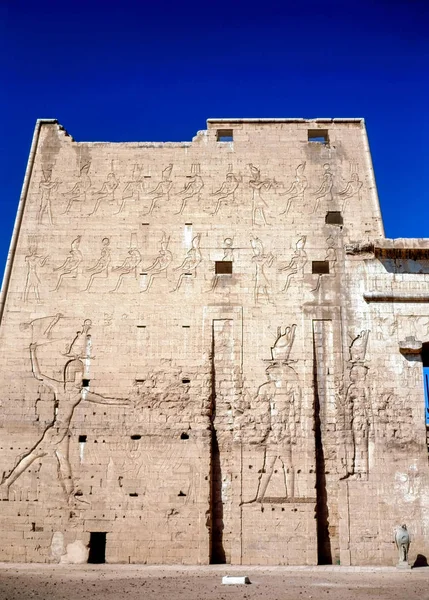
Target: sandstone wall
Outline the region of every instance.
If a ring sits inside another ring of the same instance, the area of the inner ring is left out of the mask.
[[[38,123],[5,279],[0,330],[2,494],[0,525],[4,539],[0,560],[55,561],[74,560],[66,544],[94,545],[95,533],[105,533],[107,562],[302,564],[339,561],[343,564],[390,564],[395,558],[392,527],[406,521],[413,536],[413,554],[428,552],[428,479],[421,355],[401,353],[398,342],[411,334],[428,341],[424,303],[368,302],[363,294],[398,284],[402,277],[407,288],[427,285],[426,264],[414,275],[393,273],[398,264],[374,250],[373,240],[384,237],[364,124],[359,120],[239,120],[227,122],[213,120],[188,143],[77,143],[55,122]],[[233,141],[219,141],[232,132]]]

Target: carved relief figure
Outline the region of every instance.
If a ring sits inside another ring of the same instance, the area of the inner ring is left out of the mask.
[[[313,213],[317,212],[320,202],[323,199],[333,200],[332,190],[333,186],[333,177],[329,163],[323,165],[324,171],[322,178],[322,182],[319,188],[313,194],[316,198],[315,206],[313,212]]]
[[[133,170],[132,181],[128,182],[127,183],[122,193],[122,200],[119,209],[115,214],[119,214],[123,211],[126,202],[131,202],[140,201],[141,196],[144,193],[143,182],[142,166],[135,164]]]
[[[71,244],[71,249],[64,263],[59,267],[54,269],[54,271],[61,271],[58,279],[57,284],[53,291],[58,291],[62,283],[65,278],[71,278],[75,279],[78,274],[78,270],[79,266],[83,259],[82,253],[80,252],[79,247],[81,239],[81,236],[78,236]]]
[[[360,363],[356,363],[351,367],[349,376],[350,382],[347,390],[345,402],[345,423],[348,434],[346,439],[347,465],[348,474],[358,477],[367,477],[369,470],[369,442],[374,434],[373,414],[369,391],[366,382],[368,368]]]
[[[135,234],[132,234],[131,239],[131,246],[126,257],[121,265],[112,269],[112,271],[119,273],[119,277],[115,287],[111,292],[117,291],[121,285],[124,278],[129,276],[133,276],[136,280],[138,275],[137,267],[141,262],[142,258],[140,253],[137,248],[137,242],[136,244]]]
[[[196,196],[199,201],[201,196],[201,191],[204,186],[203,178],[200,175],[200,164],[193,164],[191,167],[191,177],[187,183],[185,184],[184,189],[180,191],[178,195],[180,196],[182,201],[180,210],[176,214],[182,214],[186,206],[188,200]]]
[[[152,214],[158,200],[165,199],[169,201],[170,197],[169,195],[173,183],[171,178],[171,173],[173,168],[173,164],[169,164],[162,172],[162,176],[161,180],[156,187],[147,194],[153,196],[151,204],[149,210],[146,214]]]
[[[150,288],[153,282],[154,278],[162,273],[166,273],[168,268],[171,263],[173,258],[172,253],[168,249],[169,238],[167,238],[165,232],[161,241],[159,253],[153,262],[149,267],[142,269],[150,275],[145,288],[140,291],[143,292],[147,292]]]
[[[268,382],[260,386],[257,393],[256,401],[269,406],[269,426],[265,440],[265,452],[264,463],[259,480],[255,501],[263,502],[266,497],[266,492],[277,465],[282,469],[284,484],[284,498],[294,498],[296,493],[295,486],[295,470],[293,462],[293,451],[292,446],[296,443],[297,425],[300,419],[300,409],[301,397],[299,384],[295,371],[285,362],[273,362],[266,370]]]
[[[52,181],[52,171],[44,171],[43,174],[44,180],[40,182],[39,187],[41,195],[41,201],[37,217],[38,223],[42,224],[45,213],[48,217],[49,224],[52,225],[53,224],[51,203],[51,194],[58,189],[60,182],[59,180]]]
[[[56,458],[58,465],[57,471],[59,480],[68,502],[72,503],[77,500],[76,496],[83,495],[75,486],[69,456],[70,425],[76,406],[83,400],[100,404],[119,405],[129,405],[129,400],[108,398],[90,391],[88,387],[83,387],[84,366],[81,360],[76,358],[69,360],[65,363],[63,380],[59,381],[49,377],[41,372],[38,361],[37,354],[38,343],[32,342],[30,346],[30,354],[33,376],[51,390],[54,395],[54,418],[52,422],[45,430],[42,436],[30,451],[17,461],[16,465],[7,476],[3,476],[0,488],[8,495],[10,486],[29,468],[34,461],[39,460],[48,455],[52,455]]]
[[[288,362],[295,336],[296,324],[285,328],[283,332],[280,326],[277,339],[271,350],[272,358],[266,370],[267,381],[259,387],[255,397],[250,400],[248,407],[239,410],[242,430],[240,438],[245,442],[264,446],[264,460],[263,465],[259,472],[258,483],[256,493],[247,503],[269,501],[274,498],[281,500],[288,498],[294,498],[297,494],[293,456],[293,446],[296,442],[301,412],[301,388],[297,374]],[[269,485],[274,475],[279,469],[282,474],[280,490],[277,485],[275,496],[269,496]]]
[[[112,205],[115,201],[115,190],[119,187],[119,182],[116,178],[114,173],[110,172],[107,176],[106,180],[103,184],[100,190],[93,192],[93,196],[97,196],[96,204],[93,210],[90,215],[96,214],[101,203],[105,198]]]
[[[232,165],[229,165],[228,174],[227,172],[226,177],[220,188],[210,195],[217,197],[217,203],[215,209],[211,214],[213,215],[217,214],[219,210],[222,203],[234,202],[235,198],[235,192],[238,187],[241,179],[232,172]]]
[[[268,206],[262,194],[273,188],[275,189],[279,184],[273,179],[269,179],[261,180],[260,170],[252,164],[249,165],[252,177],[248,183],[253,191],[252,216],[252,224],[256,226],[259,215],[262,219],[264,225],[268,225],[266,218],[264,209]]]
[[[224,255],[221,261],[228,261],[234,263],[234,250],[232,246],[233,244],[233,238],[225,238],[223,247],[224,249]],[[207,291],[214,291],[218,285],[220,274],[215,274],[212,280],[210,289]]]
[[[43,342],[44,343],[51,341],[53,335],[52,331],[58,323],[63,316],[60,312],[55,315],[35,319],[29,322],[25,322],[20,324],[20,330],[25,331],[31,328],[32,336],[32,341],[38,341],[39,345]]]
[[[329,236],[326,241],[327,245],[327,249],[325,257],[325,261],[329,261],[329,275],[335,275],[336,271],[337,255],[335,247],[335,239],[331,236]]]
[[[271,349],[271,355],[273,360],[277,360],[288,361],[291,349],[294,341],[296,328],[296,323],[291,326],[285,328],[283,334],[280,326],[278,329],[277,336],[278,336],[274,345]]]
[[[37,271],[39,266],[42,267],[47,263],[48,256],[37,255],[37,239],[30,235],[29,242],[29,253],[25,258],[27,265],[27,275],[24,293],[24,302],[28,302],[29,294],[33,291],[37,304],[40,304],[40,295],[39,286],[41,282]]]
[[[289,263],[285,265],[280,266],[279,272],[287,274],[286,279],[285,285],[281,291],[287,291],[293,276],[299,273],[302,274],[306,263],[307,263],[307,255],[305,251],[306,236],[302,236],[296,243],[295,247],[295,251]]]
[[[304,162],[297,167],[295,177],[292,183],[289,188],[285,191],[279,194],[279,196],[288,196],[286,207],[284,211],[279,214],[288,214],[290,208],[293,201],[298,199],[304,202],[304,193],[308,185],[308,181],[304,174],[306,163]]]
[[[178,279],[176,286],[172,291],[173,292],[178,290],[183,282],[183,278],[188,275],[196,277],[196,270],[198,266],[202,261],[202,255],[200,249],[200,233],[192,239],[192,245],[189,251],[188,251],[184,260],[180,266],[174,269],[174,271],[182,271]]]
[[[350,357],[350,362],[363,362],[365,358],[370,330],[362,330],[352,341],[349,349]]]
[[[82,326],[80,330],[76,332],[76,335],[70,344],[66,347],[66,351],[64,355],[76,359],[82,359],[90,357],[91,337],[89,333],[92,326],[92,321],[89,319],[85,319]]]
[[[315,288],[310,291],[315,292],[319,290],[321,283],[323,277],[330,276],[335,276],[336,265],[337,261],[337,255],[335,247],[335,239],[331,236],[329,236],[326,241],[328,247],[326,253],[325,257],[325,261],[329,261],[329,273],[319,274],[318,276],[317,283]]]
[[[357,170],[357,165],[351,165],[351,172],[350,179],[344,189],[338,192],[339,196],[342,196],[344,201],[342,209],[344,212],[349,199],[356,196],[360,202],[361,197],[360,193],[363,183],[359,180],[359,176]]]
[[[111,261],[110,248],[109,249],[110,242],[109,238],[102,238],[102,247],[100,256],[95,265],[87,269],[87,272],[91,273],[87,286],[84,291],[89,291],[95,279],[100,277],[107,278],[109,271],[109,265]]]
[[[90,163],[86,163],[80,170],[79,179],[70,191],[63,193],[64,196],[69,199],[65,212],[62,214],[67,214],[71,208],[74,201],[82,200],[86,201],[88,193],[91,187],[91,180],[88,174],[90,167]]]
[[[271,267],[275,257],[272,253],[264,254],[264,250],[263,245],[260,239],[256,237],[251,237],[251,244],[253,252],[252,261],[255,265],[254,301],[257,305],[262,298],[268,303],[272,303],[270,294],[271,292],[271,285],[265,273],[265,267]]]

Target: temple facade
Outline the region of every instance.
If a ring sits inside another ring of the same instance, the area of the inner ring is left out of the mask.
[[[405,523],[411,538],[410,562],[429,556],[429,476],[425,396],[429,359],[429,239],[385,239],[365,125],[363,119],[210,119],[189,143],[142,143],[76,142],[56,120],[39,120],[36,126],[2,288],[0,342],[0,479],[0,561],[298,565],[396,565],[395,527]]]

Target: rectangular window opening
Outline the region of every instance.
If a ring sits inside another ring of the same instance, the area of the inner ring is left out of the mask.
[[[343,219],[342,215],[340,211],[328,211],[325,218],[325,222],[326,224],[335,225],[343,225]]]
[[[215,261],[215,274],[221,274],[232,275],[232,261]]]
[[[231,129],[218,129],[216,133],[216,140],[219,142],[232,142],[233,140],[233,130]]]
[[[312,274],[329,274],[329,261],[312,261]]]
[[[82,386],[85,387],[89,387],[90,383],[90,380],[88,379],[82,379]]]
[[[78,441],[80,442],[78,443],[83,443],[87,442],[87,435],[79,435]]]
[[[308,130],[308,141],[314,143],[325,144],[329,144],[328,130],[318,129],[314,129],[316,130]]]

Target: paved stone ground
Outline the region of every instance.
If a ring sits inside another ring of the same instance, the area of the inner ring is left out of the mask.
[[[156,600],[317,600],[429,600],[429,568],[414,569],[408,572],[399,572],[393,568],[321,567],[233,567],[223,565],[204,567],[155,566],[133,565],[92,565],[74,566],[0,563],[0,600],[87,600]],[[224,574],[239,575],[249,575],[251,585],[222,585],[221,580]]]

